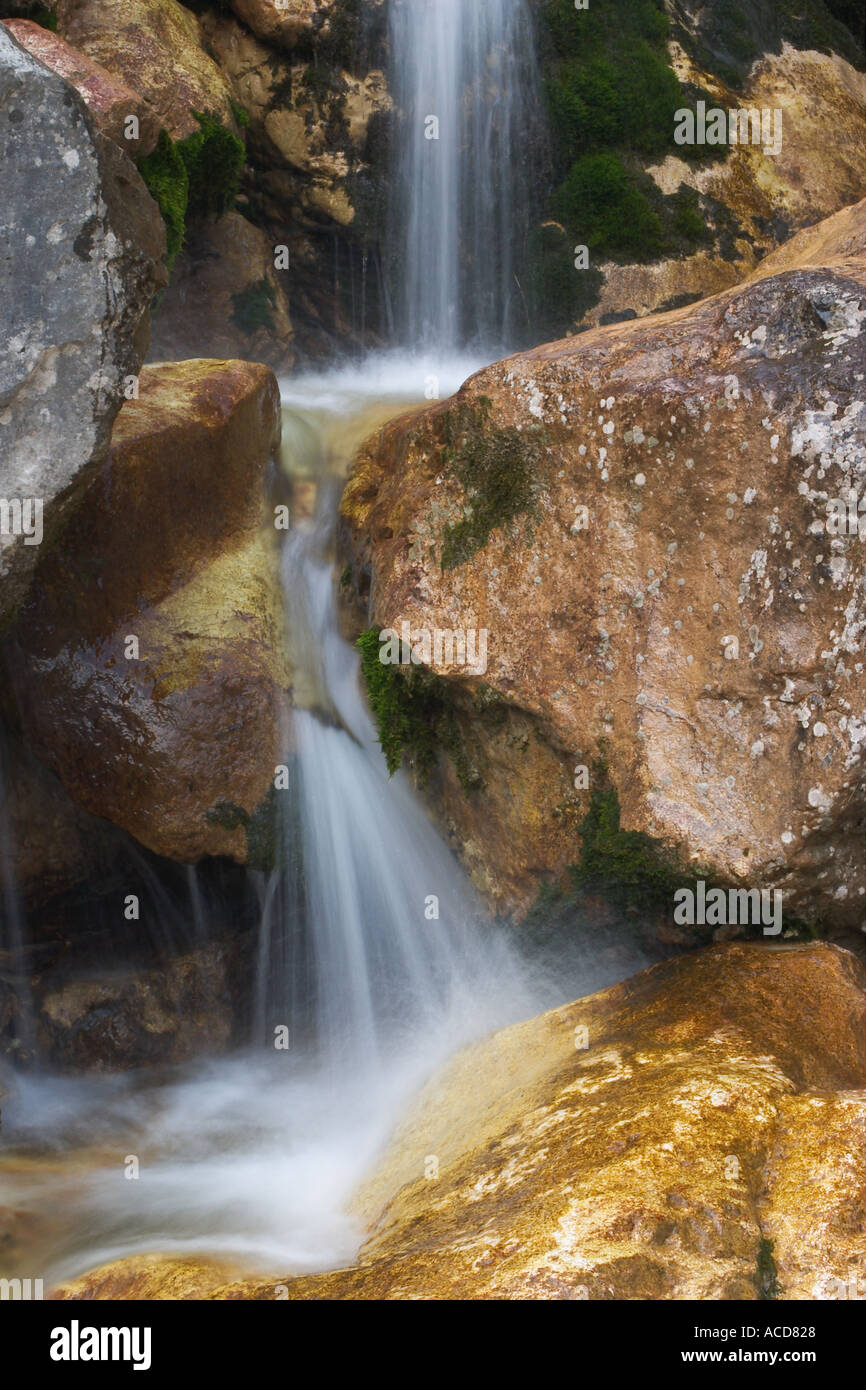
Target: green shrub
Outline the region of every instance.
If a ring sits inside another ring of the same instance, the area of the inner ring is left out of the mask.
[[[188,193],[188,176],[186,166],[176,146],[166,131],[161,130],[155,150],[138,161],[138,169],[148,189],[160,208],[166,228],[167,244],[166,264],[171,267],[184,241]]]
[[[534,230],[530,238],[526,279],[530,319],[537,333],[546,341],[562,337],[597,303],[604,277],[598,268],[577,269],[575,265],[575,237],[569,235],[559,223],[547,222]]]
[[[276,303],[276,295],[273,287],[266,278],[263,278],[232,296],[233,310],[232,317],[234,321],[244,332],[251,334],[262,327],[274,331],[275,325],[272,309]]]
[[[593,250],[645,259],[658,254],[663,246],[662,228],[659,218],[620,159],[613,153],[598,153],[584,156],[574,164],[555,196],[555,212],[579,241]]]

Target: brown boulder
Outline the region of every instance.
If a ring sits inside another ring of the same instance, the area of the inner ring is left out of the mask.
[[[361,454],[342,501],[344,548],[366,623],[414,630],[489,631],[486,673],[440,664],[466,733],[477,788],[466,793],[444,757],[432,789],[441,813],[478,877],[501,903],[526,903],[542,879],[578,861],[580,825],[600,784],[592,768],[605,762],[620,804],[623,829],[644,832],[727,885],[780,889],[788,916],[853,927],[864,921],[866,862],[863,845],[866,685],[862,499],[866,490],[862,376],[866,369],[866,202],[807,234],[742,286],[686,310],[594,331],[515,356],[476,375],[452,400],[388,426]],[[496,831],[510,819],[526,827],[520,838]],[[531,722],[534,736],[515,738],[515,719]],[[495,703],[498,720],[491,728],[480,715]],[[583,765],[593,780],[584,788],[573,770]]]
[[[133,159],[145,155],[155,147],[159,132],[159,122],[154,112],[137,92],[113,75],[108,69],[73,47],[57,35],[31,20],[13,18],[2,21],[21,45],[32,55],[76,88],[90,111],[99,130],[117,144]],[[130,139],[126,133],[126,124],[129,116],[135,116],[139,124],[139,137]]]
[[[170,286],[156,307],[152,322],[150,360],[179,360],[191,350],[204,356],[247,358],[287,370],[293,365],[292,330],[284,275],[274,269],[273,246],[263,231],[234,211],[217,220],[206,222],[189,234],[186,245],[174,265]]]
[[[319,37],[326,37],[330,29],[329,21],[339,7],[335,0],[231,0],[231,7],[235,13],[259,39],[290,49],[300,42],[309,43]]]
[[[255,1277],[217,1286],[210,1264],[180,1285],[183,1296],[210,1299],[292,1299],[727,1300],[844,1298],[851,1281],[866,1277],[861,1224],[864,1135],[866,1060],[863,968],[848,952],[824,945],[773,948],[729,944],[655,966],[622,984],[510,1028],[463,1051],[425,1086],[354,1205],[372,1232],[355,1268],[301,1278]],[[158,1297],[184,1274],[177,1261],[146,1258],[99,1269],[58,1291],[61,1298]]]
[[[279,437],[279,399],[276,381],[266,367],[248,362],[190,361],[149,366],[140,373],[140,398],[128,401],[117,420],[108,459],[59,546],[41,562],[32,593],[6,648],[6,666],[18,699],[24,736],[81,806],[125,829],[155,852],[189,863],[207,854],[228,854],[245,863],[251,819],[269,796],[287,703],[282,611],[275,552],[276,532],[265,516],[264,474]]]
[[[181,139],[200,130],[193,112],[213,112],[227,127],[236,132],[228,84],[219,67],[202,48],[199,22],[195,15],[174,0],[57,0],[58,32],[66,41],[89,56],[141,94],[155,114],[158,121],[174,139]]]

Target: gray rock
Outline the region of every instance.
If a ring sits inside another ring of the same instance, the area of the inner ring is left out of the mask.
[[[137,374],[148,346],[148,308],[157,289],[164,284],[165,231],[159,211],[130,159],[99,134],[76,89],[32,57],[0,26],[0,186],[4,191],[0,216],[0,623],[12,614],[25,593],[40,551],[63,527],[91,473],[104,459],[115,415],[123,401],[124,378]]]

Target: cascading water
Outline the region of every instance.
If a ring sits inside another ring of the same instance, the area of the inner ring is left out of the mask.
[[[392,223],[404,274],[398,340],[417,351],[371,358],[359,367],[284,382],[284,464],[293,476],[295,499],[317,493],[316,507],[297,506],[282,560],[296,707],[284,754],[290,773],[289,793],[281,797],[282,851],[274,873],[252,875],[261,910],[253,1005],[259,1049],[156,1077],[60,1078],[25,1074],[4,1107],[3,1201],[34,1220],[31,1243],[4,1259],[3,1276],[41,1271],[50,1282],[139,1251],[208,1252],[287,1274],[336,1266],[351,1259],[363,1234],[348,1215],[350,1200],[409,1096],[450,1052],[475,1035],[626,974],[634,958],[583,971],[587,959],[557,960],[555,984],[518,967],[501,933],[480,926],[465,878],[401,773],[390,781],[360,689],[357,655],[340,635],[335,599],[333,531],[341,478],[358,444],[375,426],[421,398],[432,375],[445,395],[508,342],[519,296],[514,257],[527,207],[525,169],[536,86],[527,0],[390,0],[394,83],[404,119],[405,150],[391,178],[400,215]],[[207,938],[214,906],[192,870],[185,888],[193,939]],[[129,1155],[141,1162],[141,1182],[123,1181]],[[461,342],[481,344],[471,362],[456,357]],[[438,140],[427,139],[427,116],[438,119]],[[273,1045],[279,1033],[288,1035],[288,1049]]]
[[[542,128],[532,22],[527,0],[392,0],[390,11],[391,87],[402,116],[402,148],[392,188],[391,259],[395,269],[398,337],[411,349],[446,352],[466,343],[494,352],[514,344],[516,326],[523,317],[522,292],[517,274],[518,254],[527,230],[531,192],[530,167]]]

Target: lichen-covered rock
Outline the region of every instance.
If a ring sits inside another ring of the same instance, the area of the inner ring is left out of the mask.
[[[33,21],[13,18],[2,21],[20,44],[35,57],[76,88],[87,106],[101,132],[121,147],[130,157],[137,158],[147,154],[155,147],[159,132],[159,123],[155,114],[137,91],[126,85],[99,63],[78,50],[54,33]],[[138,134],[128,119],[132,116],[136,118]]]
[[[264,232],[238,213],[230,212],[220,219],[202,223],[189,234],[185,247],[173,266],[170,287],[160,299],[153,318],[149,360],[177,360],[191,353],[212,357],[239,357],[264,362],[287,371],[293,364],[291,324],[285,273],[275,270],[273,245]]]
[[[56,9],[59,35],[122,79],[142,96],[173,139],[181,139],[199,130],[194,112],[212,112],[232,131],[237,131],[228,84],[219,67],[203,48],[198,17],[175,0],[58,0]]]
[[[246,863],[259,812],[273,787],[275,757],[286,712],[288,688],[274,526],[264,516],[264,474],[279,437],[279,395],[270,370],[252,362],[193,361],[147,366],[140,375],[138,399],[129,400],[117,420],[106,465],[92,483],[74,523],[39,569],[34,588],[7,645],[6,663],[26,739],[81,806],[125,829],[149,849],[184,862],[222,853]]]
[[[257,37],[288,49],[294,48],[300,41],[308,45],[318,37],[327,37],[330,31],[330,21],[340,7],[336,0],[272,0],[231,0],[231,8]]]
[[[864,1137],[866,1046],[863,967],[849,953],[826,945],[768,948],[736,944],[710,949],[655,966],[622,984],[503,1031],[460,1052],[422,1091],[354,1205],[371,1233],[355,1268],[302,1278],[259,1276],[219,1285],[209,1264],[189,1278],[172,1258],[117,1262],[60,1289],[60,1298],[160,1297],[162,1288],[205,1299],[293,1299],[730,1300],[844,1298],[851,1281],[866,1277],[862,1226]]]
[[[367,626],[488,633],[486,672],[439,662],[466,732],[474,785],[468,792],[444,757],[431,790],[476,876],[500,903],[527,902],[542,879],[579,860],[579,826],[590,809],[603,763],[619,797],[622,830],[642,831],[727,885],[780,890],[789,917],[859,927],[866,905],[863,819],[866,736],[866,607],[863,562],[866,433],[862,384],[866,370],[866,203],[799,237],[741,287],[664,317],[613,326],[512,357],[473,377],[453,400],[388,426],[363,452],[343,498],[344,551]],[[532,722],[532,736],[515,738],[515,719]],[[519,837],[496,830],[519,822],[526,828]]]
[[[10,509],[0,533],[0,618],[6,619],[21,600],[42,546],[58,534],[106,452],[113,419],[123,399],[123,380],[138,370],[147,347],[147,312],[154,294],[163,281],[164,229],[159,213],[132,163],[98,133],[76,89],[32,57],[0,25],[0,182],[3,188],[4,254],[0,276],[3,330],[0,346],[0,496]]]

